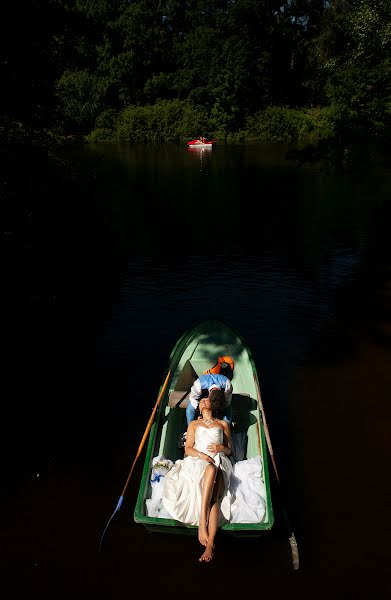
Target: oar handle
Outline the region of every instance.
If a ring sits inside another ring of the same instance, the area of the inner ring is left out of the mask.
[[[157,400],[153,409],[146,428],[141,441],[130,471],[121,494],[121,498],[124,496],[132,474],[136,463],[141,453],[146,440],[153,423],[156,412],[166,388],[168,382],[170,377],[171,371],[168,371],[166,378],[158,396]]]
[[[271,441],[266,419],[266,416],[262,402],[260,389],[258,380],[255,372],[253,375],[256,388],[258,404],[262,414],[262,418],[264,429],[266,439],[269,451],[278,482],[279,482],[279,478],[278,473],[277,466],[274,458],[274,454]]]

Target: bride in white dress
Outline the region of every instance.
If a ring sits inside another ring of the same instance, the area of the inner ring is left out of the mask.
[[[232,470],[232,466],[228,456],[231,452],[229,423],[216,417],[223,407],[225,401],[223,392],[217,389],[211,389],[208,398],[202,399],[199,404],[199,408],[202,418],[191,422],[188,427],[185,449],[186,457],[182,460],[177,460],[165,477],[162,498],[163,505],[171,516],[178,521],[198,526],[198,537],[201,544],[205,546],[205,550],[199,560],[208,562],[213,558],[214,541],[218,526],[225,520],[230,520],[230,510],[229,483]]]

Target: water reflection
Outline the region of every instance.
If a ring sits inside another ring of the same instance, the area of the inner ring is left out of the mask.
[[[190,155],[195,158],[199,159],[200,168],[200,172],[204,171],[206,166],[206,159],[210,157],[207,156],[213,151],[213,146],[205,147],[199,147],[196,145],[187,146],[187,150]]]

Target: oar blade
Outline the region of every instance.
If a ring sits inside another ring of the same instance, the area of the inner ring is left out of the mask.
[[[120,510],[124,497],[125,496],[121,495],[118,502],[116,507],[108,522],[107,523],[105,528],[102,534],[99,546],[99,552],[100,552],[104,536],[115,514]]]
[[[148,423],[131,468],[116,507],[107,524],[105,528],[101,537],[99,548],[99,552],[102,545],[103,538],[115,514],[120,510],[124,497],[127,488],[136,463],[140,455],[150,430],[158,407],[166,389],[168,384],[171,373],[170,369],[167,374],[164,382],[159,394]]]
[[[294,535],[293,532],[289,539],[291,549],[292,557],[293,569],[298,571],[299,567],[299,553],[297,543]]]

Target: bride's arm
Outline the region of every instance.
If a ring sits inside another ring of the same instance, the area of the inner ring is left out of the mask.
[[[231,453],[231,435],[230,426],[227,421],[222,421],[223,425],[223,431],[224,433],[223,438],[224,450],[222,450],[226,456],[230,455]]]

